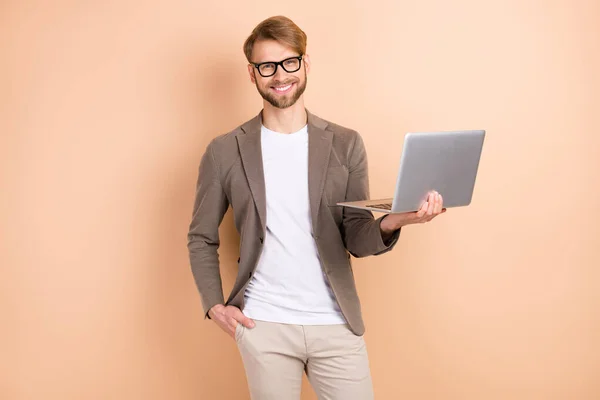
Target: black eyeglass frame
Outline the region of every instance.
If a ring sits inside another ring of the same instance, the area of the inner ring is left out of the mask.
[[[279,66],[281,66],[283,70],[289,73],[297,72],[302,66],[303,55],[298,56],[290,57],[278,62],[272,61],[265,62],[261,63],[250,63],[258,70],[259,74],[263,77],[269,77],[275,75]],[[260,70],[260,66],[264,65],[267,64],[274,64],[275,66],[273,73],[268,75],[263,75]],[[286,61],[292,60],[293,59],[298,59],[299,63],[297,69],[291,70],[286,69],[284,65]]]

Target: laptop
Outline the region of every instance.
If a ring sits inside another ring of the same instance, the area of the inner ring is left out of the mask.
[[[336,203],[337,205],[362,209],[385,213],[397,213],[418,211],[427,198],[429,191],[436,191],[442,195],[444,208],[468,206],[471,202],[486,130],[463,130],[459,131],[425,132],[407,133],[404,139],[404,144],[393,198],[377,199]]]

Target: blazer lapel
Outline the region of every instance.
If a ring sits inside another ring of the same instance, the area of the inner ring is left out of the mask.
[[[241,128],[246,134],[236,136],[243,166],[248,182],[261,222],[263,233],[266,229],[266,204],[265,185],[261,145],[261,128],[262,122],[261,113],[254,118],[242,125]]]
[[[308,132],[309,150],[308,175],[309,197],[313,232],[318,232],[318,213],[321,200],[328,167],[333,135],[331,131],[326,130],[327,122],[312,114],[307,109],[308,119]]]
[[[323,191],[331,149],[333,135],[330,131],[326,130],[327,122],[312,114],[307,109],[308,129],[308,178],[309,200],[313,232],[317,232],[318,220],[318,213]],[[248,182],[262,225],[262,230],[266,231],[266,200],[264,174],[261,145],[262,112],[240,127],[246,134],[236,136],[244,170],[246,174]]]

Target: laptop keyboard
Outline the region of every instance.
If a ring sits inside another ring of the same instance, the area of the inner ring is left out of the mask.
[[[378,208],[380,209],[391,210],[392,204],[390,203],[384,203],[382,204],[371,204],[367,205],[367,207]]]

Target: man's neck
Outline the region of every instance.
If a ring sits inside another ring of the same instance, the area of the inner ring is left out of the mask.
[[[262,123],[267,129],[281,133],[287,133],[287,134],[296,132],[303,128],[307,123],[307,114],[302,99],[299,99],[294,105],[285,109],[281,109],[274,107],[269,103],[265,101],[264,107],[262,113]]]

